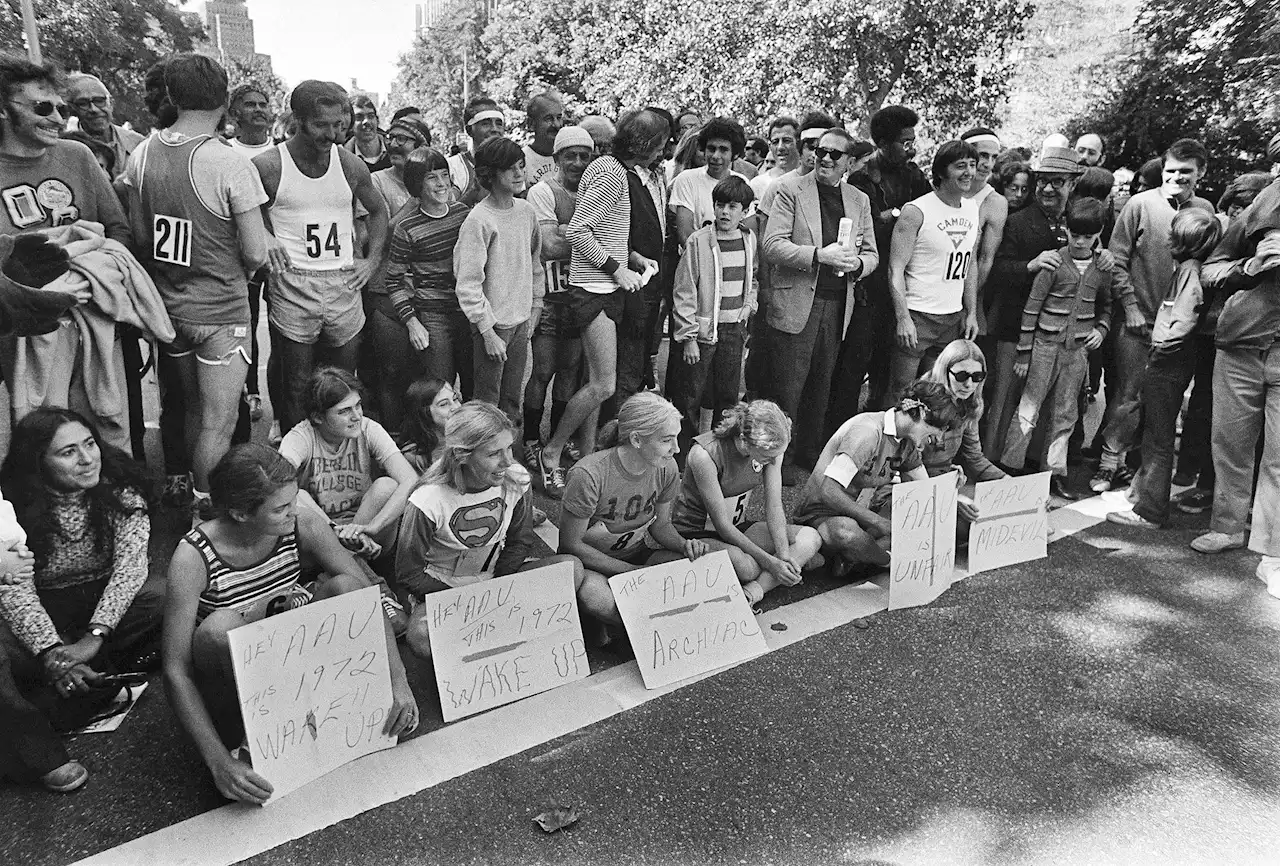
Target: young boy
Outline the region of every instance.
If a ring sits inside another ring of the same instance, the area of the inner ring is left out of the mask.
[[[738,403],[741,387],[741,367],[748,322],[757,305],[756,234],[741,225],[746,211],[755,198],[752,189],[742,177],[730,176],[718,182],[712,192],[714,222],[689,235],[675,278],[673,291],[674,339],[667,374],[667,396],[682,414],[681,453],[686,454],[693,438],[699,431],[701,398],[709,377],[714,429],[724,411]]]
[[[527,201],[515,197],[525,190],[525,163],[523,149],[508,138],[496,137],[484,141],[475,152],[477,181],[489,194],[469,212],[461,227],[453,258],[458,302],[473,327],[475,398],[499,406],[514,422],[519,424],[523,380],[528,359],[530,322],[541,307],[545,290],[540,259],[541,242],[536,213]]]
[[[1104,223],[1104,206],[1095,198],[1080,198],[1069,204],[1066,214],[1068,245],[1060,251],[1061,263],[1055,270],[1042,270],[1036,277],[1023,312],[1014,376],[1025,381],[1015,420],[1007,434],[1002,463],[1016,469],[1024,466],[1027,448],[1042,406],[1049,401],[1052,422],[1046,436],[1046,465],[1052,473],[1050,494],[1072,501],[1081,498],[1067,487],[1067,445],[1078,416],[1078,396],[1088,369],[1087,353],[1100,347],[1107,333],[1111,315],[1113,274],[1099,265],[1098,248]]]

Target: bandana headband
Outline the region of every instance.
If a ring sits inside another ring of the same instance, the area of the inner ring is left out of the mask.
[[[471,119],[467,124],[468,130],[477,123],[484,120],[495,119],[501,121],[505,124],[505,115],[501,111],[494,109],[489,109],[480,112]]]
[[[983,133],[964,139],[965,142],[969,144],[985,143],[990,142],[1000,147],[1001,143],[998,137],[992,134]]]

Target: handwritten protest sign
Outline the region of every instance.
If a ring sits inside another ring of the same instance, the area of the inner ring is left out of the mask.
[[[444,720],[451,721],[585,678],[589,672],[575,592],[572,564],[565,562],[501,578],[487,580],[429,595],[425,610]]]
[[[726,551],[717,551],[693,562],[681,560],[611,577],[610,582],[646,687],[653,689],[765,653],[768,649]]]
[[[891,576],[889,591],[889,610],[928,604],[948,589],[952,582],[955,560],[955,536],[957,501],[956,473],[952,472],[927,480],[894,484],[892,493]]]
[[[352,760],[396,745],[396,739],[382,734],[392,699],[386,641],[379,589],[373,586],[312,604],[231,630],[229,636],[235,678],[254,768],[274,786],[270,802]]]
[[[1049,496],[1048,487],[1051,473],[1044,472],[1031,475],[978,483],[975,488],[974,504],[978,512],[978,520],[970,529],[969,558],[969,573],[973,574],[1009,565],[1047,557],[1048,530],[1046,506]]]

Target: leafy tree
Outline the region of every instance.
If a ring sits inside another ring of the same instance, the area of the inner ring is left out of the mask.
[[[190,51],[205,31],[197,15],[182,12],[176,3],[165,0],[34,0],[43,56],[70,71],[83,71],[100,77],[114,98],[116,122],[132,121],[135,126],[146,127],[150,120],[142,101],[144,73],[152,64],[174,52]],[[25,52],[21,14],[17,0],[0,0],[0,50]]]
[[[255,57],[251,60],[236,58],[228,58],[226,69],[229,81],[229,92],[241,84],[249,82],[266,89],[266,95],[270,101],[273,112],[278,116],[287,109],[287,100],[290,89],[282,79],[264,62]]]
[[[1112,164],[1136,167],[1182,137],[1198,137],[1211,152],[1210,178],[1219,184],[1244,171],[1265,167],[1263,160],[1267,140],[1280,126],[1280,6],[1268,0],[1145,0],[1134,28],[1138,39],[1134,50],[1100,71],[1111,78],[1090,110],[1072,122],[1070,131],[1098,131],[1109,143]]]

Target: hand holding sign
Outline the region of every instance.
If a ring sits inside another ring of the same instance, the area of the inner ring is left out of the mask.
[[[952,472],[927,480],[895,484],[892,493],[891,571],[889,606],[890,610],[928,604],[948,589],[952,582],[955,560],[955,533],[957,505],[956,473]]]

